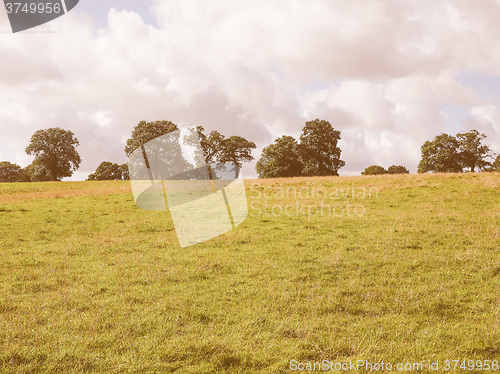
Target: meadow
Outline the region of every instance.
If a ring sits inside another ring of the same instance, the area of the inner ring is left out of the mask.
[[[299,364],[323,362],[344,363],[361,361],[373,363],[399,363],[423,363],[405,372],[430,372],[428,362],[439,362],[439,372],[444,372],[444,360],[474,360],[475,366],[466,372],[486,372],[478,366],[500,358],[500,173],[479,173],[246,180],[250,216],[236,229],[204,243],[180,249],[169,212],[142,211],[135,206],[129,182],[76,182],[0,184],[0,373],[299,373]],[[389,372],[364,366],[356,372]]]

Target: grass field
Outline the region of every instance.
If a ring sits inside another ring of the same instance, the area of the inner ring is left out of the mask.
[[[169,213],[140,210],[135,206],[128,182],[76,182],[21,184],[0,184],[0,373],[294,373],[292,363],[367,361],[371,363],[422,363],[424,367],[410,372],[428,372],[428,360],[444,365],[444,360],[500,360],[500,173],[281,179],[246,181],[249,200],[249,217],[235,230],[204,243],[180,249]],[[362,366],[358,372],[369,372],[371,368]],[[467,372],[485,372],[476,368]]]

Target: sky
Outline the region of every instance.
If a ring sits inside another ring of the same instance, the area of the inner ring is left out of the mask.
[[[420,146],[444,131],[453,135],[475,129],[486,134],[485,144],[500,154],[500,28],[500,0],[471,1],[467,0],[255,0],[251,2],[236,0],[81,0],[76,8],[62,17],[34,29],[12,34],[4,6],[0,4],[0,161],[10,161],[26,167],[32,160],[24,151],[33,133],[40,129],[59,127],[73,131],[80,143],[81,166],[70,180],[83,180],[103,161],[126,163],[124,144],[139,121],[169,120],[181,126],[202,125],[207,131],[216,130],[227,136],[240,135],[258,144],[253,156],[258,160],[262,149],[284,134],[298,137],[305,122],[317,118],[328,120],[341,134],[340,147],[346,164],[339,175],[358,175],[369,165],[404,165],[414,174],[420,161]],[[244,178],[257,177],[253,161],[243,168]]]

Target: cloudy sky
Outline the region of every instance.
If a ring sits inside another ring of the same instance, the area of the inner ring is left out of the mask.
[[[403,164],[414,173],[420,158],[420,145],[442,132],[454,134],[475,128],[487,134],[486,142],[495,152],[500,153],[500,37],[500,0],[362,0],[181,0],[80,0],[80,4],[65,16],[40,27],[12,35],[4,6],[0,4],[0,158],[26,166],[32,159],[23,152],[35,130],[57,126],[73,131],[80,141],[81,167],[72,179],[83,180],[104,160],[125,163],[124,144],[139,120],[170,120],[181,126],[195,124],[228,135],[240,135],[257,143],[256,160],[264,147],[283,134],[298,136],[305,122],[317,118],[326,119],[342,133],[341,148],[346,165],[340,175],[356,175],[369,165]],[[254,163],[244,168],[245,177],[255,177]]]

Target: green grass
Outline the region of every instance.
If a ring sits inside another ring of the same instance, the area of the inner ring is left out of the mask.
[[[25,184],[0,184],[0,373],[290,373],[290,361],[309,362],[362,360],[397,363],[471,359],[478,360],[500,360],[500,173],[287,179],[247,181],[250,209],[248,218],[235,230],[204,243],[180,249],[169,213],[136,209],[128,182],[80,182]],[[354,214],[348,214],[348,207],[358,207]]]

